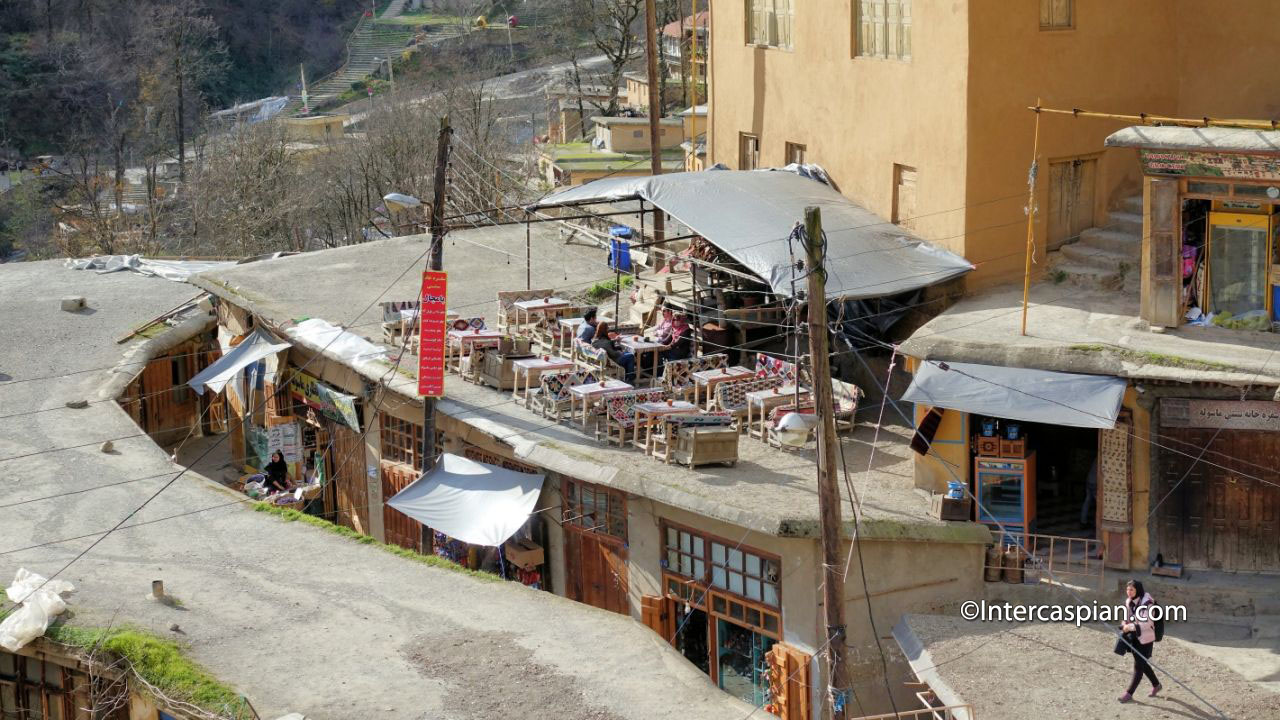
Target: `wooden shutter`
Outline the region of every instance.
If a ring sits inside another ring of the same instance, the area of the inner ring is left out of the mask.
[[[381,465],[383,500],[383,516],[386,541],[404,548],[422,552],[423,525],[389,505],[385,502],[417,479],[417,472],[410,466],[397,463],[390,463],[383,461]]]
[[[912,55],[912,21],[911,4],[912,0],[900,0],[899,35],[899,51],[898,55],[899,59],[910,59]]]
[[[764,709],[784,720],[810,720],[810,704],[811,682],[810,678],[811,656],[800,652],[784,643],[775,643],[766,655],[768,669],[770,696]]]
[[[642,622],[666,641],[671,643],[674,630],[668,630],[671,618],[668,599],[661,596],[647,596],[641,596],[641,604]]]
[[[1142,289],[1141,317],[1154,325],[1174,327],[1180,325],[1183,312],[1180,264],[1181,254],[1181,219],[1178,180],[1163,178],[1147,178],[1144,196],[1143,258],[1145,283]]]
[[[1104,545],[1106,567],[1127,569],[1129,565],[1129,542],[1132,530],[1132,420],[1127,411],[1123,411],[1114,429],[1103,429],[1099,431],[1099,450],[1097,460],[1096,498],[1099,535]]]

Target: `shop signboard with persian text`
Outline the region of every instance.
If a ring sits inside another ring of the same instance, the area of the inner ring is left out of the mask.
[[[420,343],[418,377],[418,394],[424,397],[442,397],[444,392],[447,328],[447,273],[442,271],[425,271],[423,277],[420,305]]]
[[[333,421],[343,424],[357,432],[361,430],[359,416],[356,407],[356,397],[339,391],[311,375],[301,371],[296,371],[292,375],[290,382],[290,390],[295,397]]]
[[[1200,399],[1184,399],[1166,398],[1160,402],[1160,424],[1165,427],[1182,428],[1203,428],[1214,429],[1280,431],[1280,402],[1268,401],[1243,401]]]
[[[1280,156],[1206,152],[1185,150],[1141,149],[1140,154],[1144,174],[1185,177],[1204,177],[1272,181],[1280,180]]]
[[[299,429],[297,423],[284,423],[266,428],[267,448],[268,458],[271,453],[280,451],[285,462],[291,464],[299,462],[301,454],[301,447]]]

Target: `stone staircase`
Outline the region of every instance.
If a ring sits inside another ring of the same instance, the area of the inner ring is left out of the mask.
[[[362,17],[347,42],[347,59],[339,69],[308,87],[309,103],[312,108],[319,106],[350,89],[353,83],[364,80],[379,71],[380,60],[397,57],[410,43],[417,31],[412,25],[384,24]],[[408,0],[393,0],[379,18],[387,19],[399,16]],[[303,108],[301,96],[291,96],[290,101],[282,113],[286,116],[295,114]]]
[[[1106,222],[1100,226],[1083,230],[1078,239],[1048,254],[1048,278],[1055,283],[1069,283],[1078,287],[1117,290],[1128,293],[1137,293],[1139,286],[1139,272],[1142,230],[1142,196],[1132,196],[1124,199],[1119,208],[1108,213]]]

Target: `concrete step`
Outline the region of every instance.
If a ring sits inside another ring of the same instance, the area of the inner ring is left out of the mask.
[[[1136,257],[1141,253],[1141,239],[1140,234],[1117,230],[1098,228],[1091,228],[1085,230],[1081,233],[1079,243],[1097,248],[1131,253]]]
[[[1106,229],[1122,231],[1134,233],[1140,236],[1143,230],[1142,214],[1123,211],[1111,211],[1108,215],[1102,227]]]
[[[1141,215],[1143,211],[1143,200],[1142,195],[1125,197],[1122,201],[1119,209],[1123,211],[1136,214]]]
[[[1098,247],[1081,243],[1074,243],[1062,247],[1060,251],[1063,257],[1073,263],[1093,266],[1105,269],[1118,269],[1122,264],[1134,268],[1139,261],[1139,253]]]
[[[1124,286],[1124,276],[1118,268],[1106,268],[1075,262],[1059,253],[1050,253],[1048,277],[1054,284],[1068,284],[1072,286],[1089,289],[1122,290]]]

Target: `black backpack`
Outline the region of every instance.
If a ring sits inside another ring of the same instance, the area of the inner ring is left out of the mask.
[[[1154,620],[1154,627],[1155,641],[1158,642],[1162,641],[1165,630],[1165,623],[1162,611]],[[1154,600],[1148,612],[1150,613],[1154,609],[1160,607]]]

